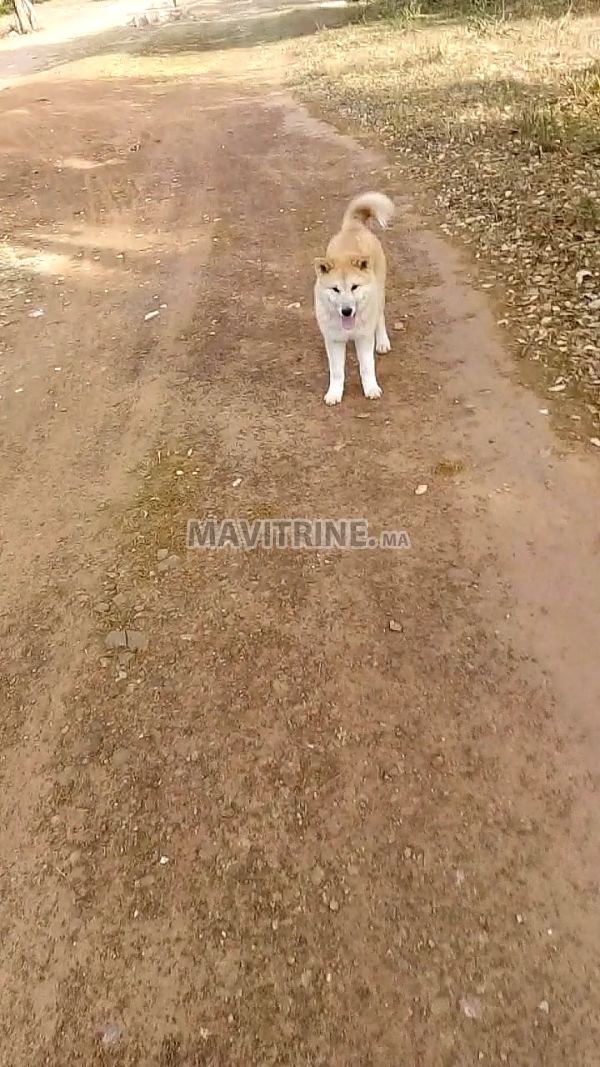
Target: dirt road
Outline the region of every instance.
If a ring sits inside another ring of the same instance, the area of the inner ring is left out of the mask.
[[[15,1067],[51,1065],[422,1067],[511,1064],[515,1067],[595,1067],[600,1062],[598,977],[600,854],[596,827],[600,746],[598,466],[554,437],[542,402],[520,386],[500,344],[492,310],[459,257],[413,217],[406,188],[387,162],[313,121],[281,91],[282,73],[273,62],[269,85],[251,75],[251,55],[198,75],[98,77],[84,63],[1,93],[3,275],[0,320],[1,537],[0,768],[1,1063]],[[380,358],[381,402],[363,400],[354,367],[341,408],[325,408],[326,364],[311,313],[312,263],[352,193],[370,187],[386,188],[400,203],[399,220],[389,235],[391,355]],[[372,529],[407,530],[411,551],[185,551],[185,520],[206,518],[366,517]]]

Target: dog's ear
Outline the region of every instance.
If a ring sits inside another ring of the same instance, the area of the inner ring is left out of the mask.
[[[367,258],[358,258],[352,261],[352,266],[362,272],[368,271],[370,267],[370,260]]]
[[[328,260],[324,258],[315,258],[314,263],[315,269],[317,277],[321,277],[328,274],[332,269],[332,263]]]

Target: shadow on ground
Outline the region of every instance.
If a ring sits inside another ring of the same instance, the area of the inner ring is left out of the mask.
[[[38,73],[86,57],[118,52],[134,56],[186,53],[200,53],[267,45],[312,35],[322,30],[339,28],[362,19],[361,9],[354,6],[331,5],[312,2],[305,5],[255,8],[229,7],[226,17],[209,13],[204,4],[182,13],[181,20],[162,24],[136,27],[124,25],[64,42],[37,45],[33,39],[24,41],[23,46],[0,55],[0,77]],[[140,3],[140,14],[148,6]]]

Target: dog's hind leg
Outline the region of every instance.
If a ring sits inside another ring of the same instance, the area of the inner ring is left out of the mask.
[[[391,349],[391,345],[386,327],[384,310],[382,310],[376,329],[375,336],[375,349],[377,353],[382,354],[389,352]]]
[[[376,380],[374,355],[375,339],[373,335],[366,337],[357,338],[355,342],[360,372],[361,380],[365,397],[369,399],[378,399],[381,395],[381,389]]]
[[[330,405],[340,404],[344,391],[345,371],[345,364],[346,346],[344,342],[332,341],[326,341],[326,346],[330,375],[329,388],[324,398],[325,404]]]

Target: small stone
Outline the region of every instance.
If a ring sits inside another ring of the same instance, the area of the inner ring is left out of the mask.
[[[430,1014],[437,1017],[448,1012],[450,1006],[447,997],[439,996],[432,999],[429,1005]]]
[[[105,639],[105,644],[108,649],[116,650],[121,649],[125,650],[127,647],[127,633],[123,630],[121,631],[112,631],[108,633]]]
[[[84,743],[84,749],[86,754],[92,756],[97,754],[101,749],[103,741],[103,734],[99,729],[90,733]]]
[[[317,886],[321,885],[324,879],[325,875],[323,870],[320,866],[316,866],[311,873],[311,880],[313,885]]]
[[[139,651],[145,651],[148,646],[149,640],[147,635],[139,631],[131,630],[127,630],[126,633],[127,645],[128,649],[134,652]]]
[[[157,566],[157,570],[162,573],[175,568],[181,563],[181,557],[175,554],[171,554],[166,558],[159,562]]]
[[[118,1042],[120,1035],[118,1028],[112,1025],[109,1025],[102,1028],[100,1032],[100,1040],[104,1046],[111,1046]]]
[[[169,550],[166,548],[162,548],[157,551],[157,561],[163,561],[167,559],[169,555]]]
[[[68,858],[68,864],[72,867],[76,866],[79,862],[82,854],[80,850],[74,850]]]
[[[389,630],[395,632],[399,632],[397,633],[403,632],[403,626],[393,620],[389,620]]]
[[[332,898],[329,902],[329,907],[330,911],[336,913],[339,909],[339,904],[336,900]]]
[[[549,1014],[549,1004],[547,1000],[542,1000],[539,1005],[539,1011],[545,1014]]]
[[[469,997],[461,999],[460,1004],[461,1009],[467,1018],[475,1020],[481,1018],[482,1012],[481,1004],[477,997]]]
[[[428,488],[429,487],[425,484],[419,484],[415,490],[415,495],[419,496],[423,495],[427,492]]]

